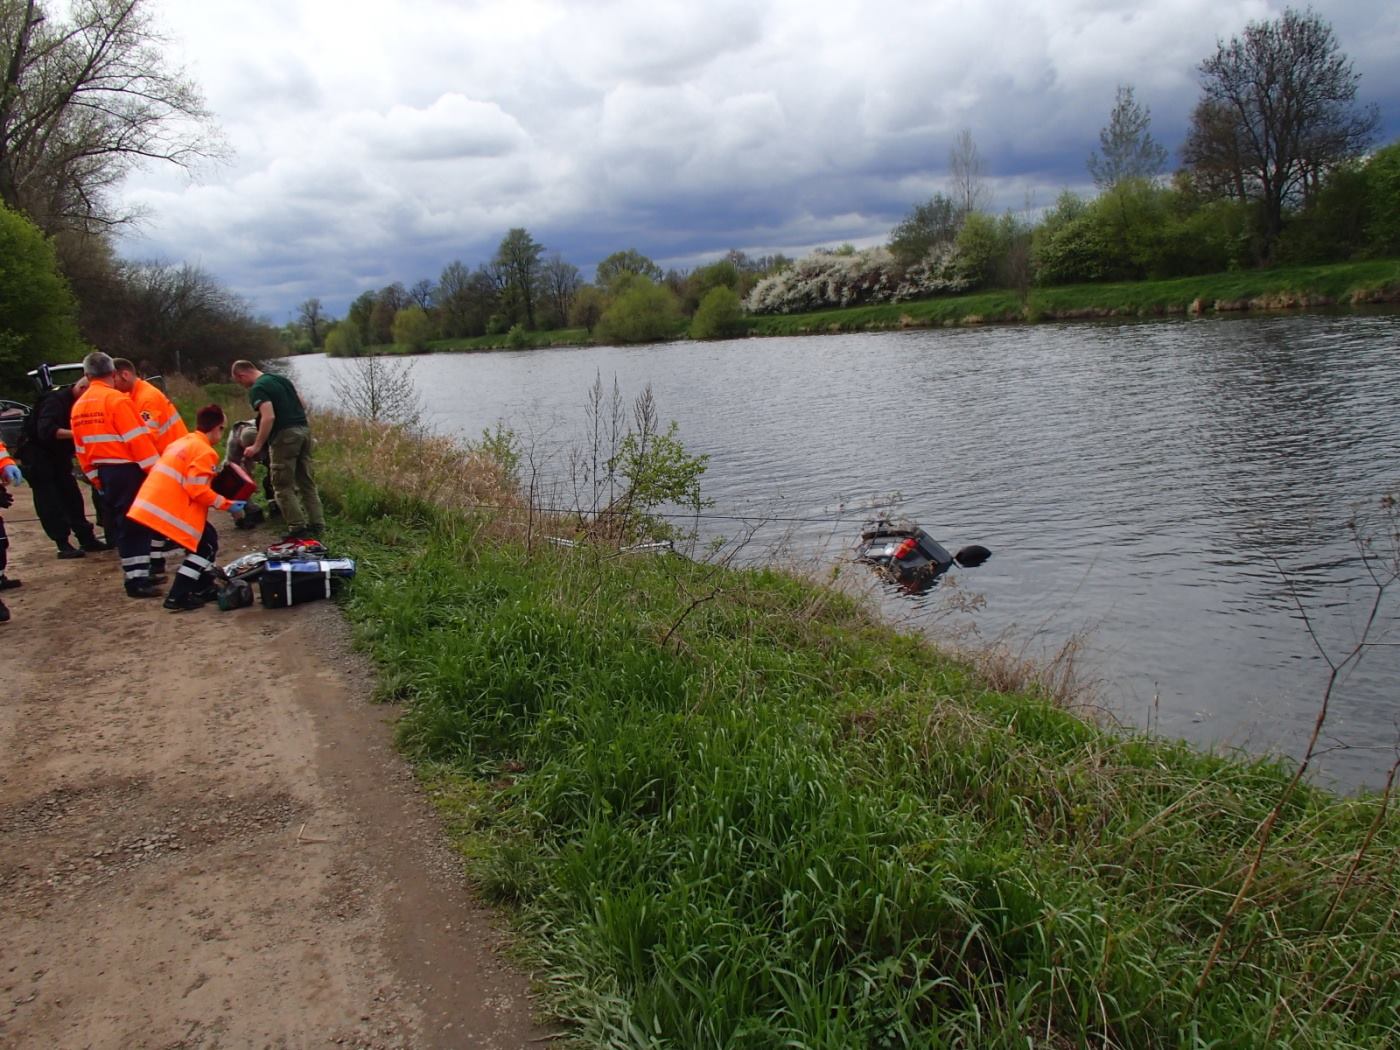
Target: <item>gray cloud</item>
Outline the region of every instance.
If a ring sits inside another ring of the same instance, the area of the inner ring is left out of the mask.
[[[313,293],[338,312],[364,288],[436,275],[448,261],[483,262],[508,228],[520,225],[585,269],[619,247],[635,247],[667,263],[688,265],[731,248],[797,253],[819,243],[877,241],[915,201],[947,187],[948,151],[959,129],[970,128],[986,162],[998,209],[1049,204],[1063,187],[1087,184],[1084,165],[1120,83],[1130,83],[1153,112],[1155,137],[1175,151],[1199,92],[1196,67],[1221,39],[1283,9],[1275,0],[1167,0],[1155,5],[1099,0],[1010,0],[1006,3],[837,4],[826,0],[714,3],[404,0],[388,10],[368,0],[246,0],[241,5],[170,5],[164,16],[172,47],[202,84],[238,158],[192,183],[168,171],[141,171],[126,189],[148,220],[123,246],[129,254],[199,261],[277,322]],[[1400,133],[1400,7],[1387,0],[1326,0],[1315,5],[1361,73],[1363,97],[1382,108],[1384,142]]]

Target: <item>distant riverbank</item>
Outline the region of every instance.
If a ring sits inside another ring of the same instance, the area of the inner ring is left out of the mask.
[[[1032,288],[1023,292],[1007,289],[916,301],[859,306],[797,314],[753,315],[743,318],[741,336],[760,337],[993,324],[1012,324],[1116,318],[1138,318],[1360,307],[1400,303],[1400,259],[1235,272],[1169,280]],[[567,328],[430,341],[429,352],[471,352],[593,345],[587,328]],[[366,354],[403,354],[406,349],[391,344],[366,347]],[[681,321],[674,334],[675,340],[687,339],[686,322]]]

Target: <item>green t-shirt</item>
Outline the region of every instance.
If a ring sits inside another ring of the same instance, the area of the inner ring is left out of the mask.
[[[275,434],[286,428],[296,426],[306,426],[308,421],[304,407],[293,384],[284,377],[265,372],[249,387],[249,400],[256,413],[263,402],[271,402],[274,413],[274,421],[271,433]]]

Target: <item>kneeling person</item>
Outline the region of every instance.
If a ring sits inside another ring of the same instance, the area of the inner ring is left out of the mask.
[[[164,606],[173,611],[193,609],[204,603],[202,593],[212,582],[219,537],[207,518],[209,509],[229,510],[237,517],[246,505],[244,501],[230,501],[210,488],[220,459],[215,447],[223,435],[225,416],[216,404],[198,410],[195,431],[169,444],[136,495],[127,517],[170,539],[189,551],[175,576]]]

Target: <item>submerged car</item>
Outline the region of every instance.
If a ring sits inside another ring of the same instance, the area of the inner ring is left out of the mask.
[[[856,551],[857,560],[873,565],[906,590],[918,592],[930,587],[955,564],[965,567],[974,567],[986,561],[991,555],[990,550],[978,544],[961,548],[956,554],[951,553],[923,529],[912,523],[881,519],[864,526]]]

